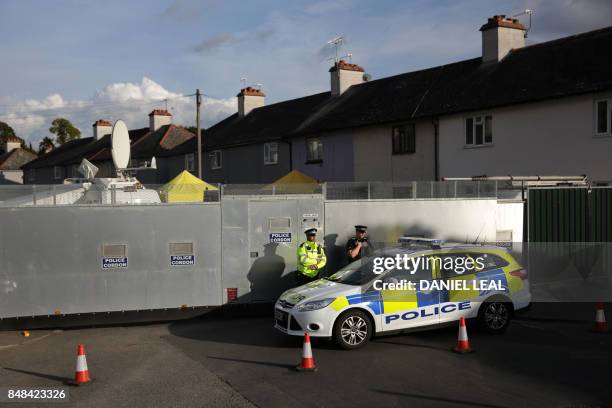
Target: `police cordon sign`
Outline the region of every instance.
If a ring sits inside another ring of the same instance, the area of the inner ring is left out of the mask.
[[[280,233],[270,233],[269,236],[269,241],[270,243],[274,243],[291,242],[292,240],[291,232],[282,232]]]
[[[195,263],[195,255],[191,254],[193,255],[171,255],[170,258],[170,265],[173,266],[194,265]]]
[[[126,257],[103,257],[102,260],[102,267],[103,269],[126,268],[128,267],[128,258]]]

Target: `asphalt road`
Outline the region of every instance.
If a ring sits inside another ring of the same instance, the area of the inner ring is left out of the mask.
[[[475,353],[459,356],[450,351],[456,340],[456,328],[379,338],[364,348],[353,351],[339,351],[325,340],[313,341],[313,353],[319,369],[316,373],[298,373],[293,369],[300,359],[301,339],[287,337],[273,330],[270,318],[221,319],[217,317],[205,317],[176,323],[141,326],[34,332],[31,338],[24,339],[15,332],[0,332],[0,386],[59,386],[73,376],[76,343],[85,343],[90,372],[95,381],[86,387],[70,388],[72,406],[148,406],[252,406],[269,407],[317,406],[530,407],[569,407],[612,406],[610,375],[612,364],[612,334],[594,334],[589,331],[592,310],[569,305],[566,313],[554,306],[545,313],[535,310],[515,321],[504,335],[494,336],[471,329],[469,335]]]

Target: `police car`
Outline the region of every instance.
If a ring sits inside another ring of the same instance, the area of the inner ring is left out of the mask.
[[[365,345],[374,334],[384,334],[439,326],[457,321],[461,317],[477,319],[488,332],[501,333],[506,329],[514,312],[528,306],[531,301],[527,272],[505,248],[474,244],[452,244],[430,239],[403,237],[396,246],[375,251],[373,255],[353,262],[332,275],[289,290],[283,293],[275,304],[275,327],[286,334],[300,336],[307,332],[312,336],[331,338],[343,349],[354,349]],[[396,264],[381,271],[381,265],[390,266],[398,259],[410,262],[415,268],[398,268]],[[456,266],[472,259],[472,270]],[[463,259],[463,262],[436,262],[436,258],[443,261]],[[418,258],[434,262],[415,262]]]

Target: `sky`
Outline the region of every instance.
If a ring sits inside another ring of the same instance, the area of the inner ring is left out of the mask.
[[[192,96],[197,87],[205,94],[202,125],[208,127],[236,111],[236,94],[243,85],[261,84],[268,104],[329,90],[329,70],[333,49],[326,43],[340,33],[346,39],[340,55],[352,53],[352,62],[360,64],[374,79],[481,56],[480,26],[493,14],[515,15],[528,8],[534,10],[528,45],[612,25],[612,0],[415,0],[393,1],[340,0],[306,1],[274,0],[243,1],[223,0],[112,0],[98,1],[76,0],[0,0],[0,120],[9,123],[19,136],[36,145],[48,132],[51,121],[57,117],[67,117],[81,130],[83,138],[92,135],[92,124],[96,119],[125,120],[130,128],[148,127],[148,114],[152,109],[169,107],[175,123],[187,126],[195,125],[195,102]]]

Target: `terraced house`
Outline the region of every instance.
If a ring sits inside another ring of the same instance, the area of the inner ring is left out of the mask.
[[[93,136],[69,141],[23,166],[25,184],[62,184],[66,178],[79,178],[83,176],[77,170],[84,157],[99,168],[96,177],[115,177],[116,173],[111,156],[111,141],[112,123],[106,120],[99,119],[93,125]],[[149,127],[130,130],[129,135],[131,143],[131,160],[130,167],[141,167],[155,156],[157,164],[157,170],[144,170],[135,172],[137,177],[142,183],[155,184],[164,183],[182,171],[185,167],[185,156],[176,157],[173,149],[193,138],[194,134],[183,128],[172,124],[172,116],[168,111],[156,109],[149,114]],[[193,152],[191,158],[193,164]],[[179,163],[175,164],[178,159]]]
[[[5,141],[0,147],[0,185],[6,185],[23,184],[23,172],[21,167],[31,161],[36,159],[37,155],[22,147],[24,142],[22,139],[16,136],[8,136]]]
[[[606,51],[612,49],[612,26],[543,43],[525,46],[525,26],[515,19],[495,15],[482,26],[482,55],[472,59],[371,81],[359,65],[339,61],[330,68],[330,91],[268,105],[261,90],[248,87],[238,93],[238,112],[213,126],[204,133],[204,178],[210,182],[241,183],[267,183],[295,168],[322,181],[413,180],[435,180],[445,177],[466,177],[482,175],[569,175],[586,174],[592,180],[612,180],[612,168],[609,161],[612,145],[612,55]]]

